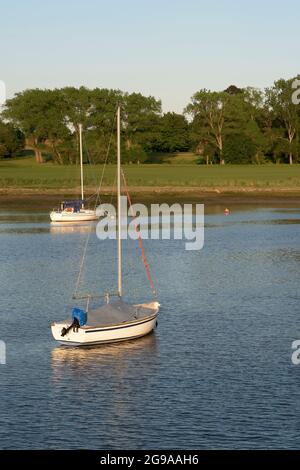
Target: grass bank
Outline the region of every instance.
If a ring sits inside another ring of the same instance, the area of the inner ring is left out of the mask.
[[[125,165],[124,170],[130,187],[135,188],[136,192],[151,192],[155,190],[166,193],[179,192],[226,192],[237,193],[274,192],[281,194],[291,192],[300,194],[300,165],[264,165],[259,166],[251,165],[227,165],[223,166],[187,165],[152,164],[150,165]],[[0,160],[0,189],[1,193],[17,190],[23,192],[39,191],[43,193],[47,192],[54,194],[61,191],[76,193],[79,186],[79,168],[75,166],[59,166],[52,163],[36,164],[34,158],[24,158]],[[100,165],[85,165],[84,171],[85,185],[87,192],[93,192],[99,183],[104,168]],[[103,180],[103,186],[107,191],[115,185],[116,165],[107,165]]]

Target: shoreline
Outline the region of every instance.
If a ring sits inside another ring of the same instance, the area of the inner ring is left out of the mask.
[[[139,202],[157,203],[162,202],[202,203],[210,205],[227,205],[232,204],[237,205],[245,205],[249,204],[253,205],[286,204],[300,205],[300,190],[291,189],[287,188],[281,189],[238,188],[234,189],[228,188],[210,188],[167,186],[158,187],[134,186],[130,188],[130,193],[133,198],[133,204],[137,195],[139,198]],[[52,208],[53,203],[56,207],[61,200],[71,198],[79,198],[80,191],[68,188],[46,188],[41,189],[37,188],[16,188],[10,187],[4,189],[0,187],[0,208],[15,206],[23,206],[37,204],[39,208]],[[101,199],[106,202],[114,197],[115,189],[110,187],[103,187],[101,191]],[[97,188],[90,187],[86,189],[86,199],[97,193]]]

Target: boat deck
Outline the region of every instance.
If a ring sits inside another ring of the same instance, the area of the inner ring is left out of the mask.
[[[96,309],[89,310],[88,314],[87,323],[83,328],[86,328],[98,326],[105,326],[126,323],[137,320],[141,320],[145,318],[149,317],[155,314],[157,310],[153,304],[148,304],[136,305],[128,304],[122,301],[117,301],[112,303],[106,304]]]

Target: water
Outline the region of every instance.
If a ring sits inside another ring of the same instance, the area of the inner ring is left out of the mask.
[[[299,402],[300,368],[291,364],[291,342],[300,338],[299,309],[300,250],[299,245],[300,209],[252,208],[234,211],[226,218],[218,207],[206,216],[205,245],[203,251],[185,251],[181,240],[144,242],[162,306],[156,333],[136,341],[86,349],[69,349],[57,346],[51,337],[49,322],[66,317],[79,266],[81,251],[90,227],[50,228],[46,213],[0,212],[0,307],[1,313],[0,338],[7,343],[7,365],[0,365],[1,390],[0,413],[0,449],[87,448],[94,449],[222,449],[299,448]],[[95,291],[115,286],[116,274],[115,246],[113,241],[99,242],[91,232],[88,253],[88,269],[82,291],[88,286]],[[150,298],[147,278],[138,257],[138,249],[133,242],[125,242],[126,273],[125,288],[137,300]]]

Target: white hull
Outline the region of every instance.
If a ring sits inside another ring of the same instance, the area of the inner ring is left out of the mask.
[[[84,209],[79,212],[57,211],[52,211],[50,214],[50,218],[52,222],[74,222],[91,221],[96,220],[99,218],[96,214],[96,210],[88,210]]]
[[[155,328],[159,309],[159,302],[153,302],[149,304],[144,304],[142,305],[149,308],[151,313],[149,316],[133,321],[116,324],[101,326],[85,326],[78,328],[78,332],[72,330],[64,336],[61,335],[62,329],[70,326],[70,323],[52,323],[51,328],[54,339],[65,345],[76,346],[85,346],[101,344],[132,340],[147,335]]]

